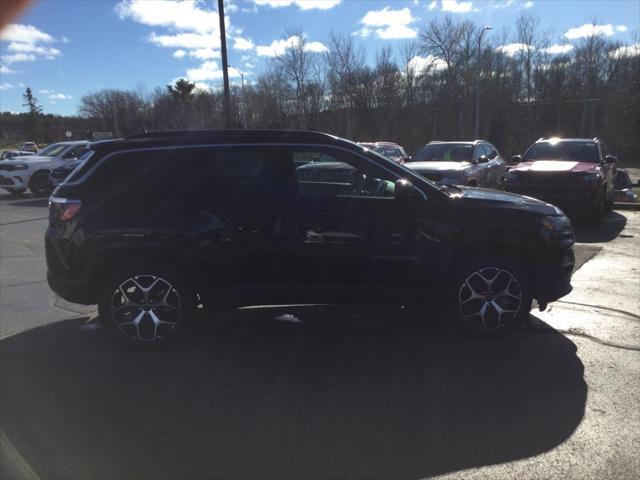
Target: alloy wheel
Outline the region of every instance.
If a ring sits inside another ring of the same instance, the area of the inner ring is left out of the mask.
[[[473,272],[465,279],[458,292],[458,305],[459,311],[465,321],[471,326],[479,330],[498,330],[505,327],[515,321],[521,309],[523,298],[522,289],[516,277],[507,270],[497,267],[485,267]]]
[[[182,311],[182,303],[179,294],[172,284],[162,277],[151,275],[139,275],[128,278],[117,287],[111,297],[111,313],[114,325],[128,338],[141,342],[151,342],[160,340],[168,336],[178,325]]]

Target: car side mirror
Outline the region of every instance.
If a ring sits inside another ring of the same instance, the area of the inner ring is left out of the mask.
[[[486,155],[482,155],[477,159],[477,163],[486,163],[490,160],[489,159]]]
[[[616,157],[612,155],[606,155],[604,159],[604,163],[609,164],[615,164],[617,161],[617,157]]]
[[[394,195],[394,199],[397,201],[404,201],[416,199],[420,196],[418,192],[411,182],[405,179],[400,179],[395,182]]]
[[[522,160],[522,156],[520,155],[513,155],[511,159],[512,161],[512,163],[517,164]]]

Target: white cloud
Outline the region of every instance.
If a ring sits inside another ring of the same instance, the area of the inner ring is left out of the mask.
[[[0,33],[0,41],[9,43],[3,50],[11,53],[1,57],[4,62],[9,63],[32,61],[42,58],[51,60],[61,55],[61,51],[49,45],[57,40],[52,36],[31,25],[11,24]]]
[[[530,49],[534,51],[535,47],[526,44],[520,43],[512,43],[510,44],[502,45],[497,47],[496,50],[497,51],[504,53],[508,56],[512,57],[519,53]]]
[[[548,53],[553,55],[564,54],[568,53],[570,51],[574,48],[574,46],[570,44],[554,44],[547,48],[542,49],[543,52]]]
[[[7,66],[3,65],[0,65],[0,74],[8,74],[17,73],[15,72],[17,71],[13,70]]]
[[[389,39],[404,39],[415,38],[417,35],[417,31],[405,25],[392,25],[385,28],[376,30],[376,34],[378,38],[386,40]]]
[[[394,10],[389,7],[385,7],[380,10],[374,10],[368,11],[360,21],[363,27],[353,33],[363,37],[367,37],[374,32],[379,39],[398,39],[415,38],[418,32],[410,26],[415,20],[412,16],[410,9],[406,8]]]
[[[467,13],[473,11],[479,11],[473,8],[473,2],[470,1],[468,2],[453,0],[442,0],[441,10],[453,13]]]
[[[193,0],[178,1],[174,0],[124,0],[115,6],[116,12],[121,19],[131,19],[139,23],[150,26],[172,28],[185,31],[209,32],[213,29],[217,31],[219,23],[217,11],[200,8],[201,2]]]
[[[616,49],[609,53],[609,56],[617,59],[627,57],[631,57],[640,56],[640,43],[636,43],[631,45],[620,47]]]
[[[564,33],[565,38],[572,40],[576,39],[602,35],[609,36],[613,35],[615,29],[613,25],[609,24],[602,25],[594,24],[585,24],[581,26],[569,29],[568,31]]]
[[[159,35],[154,32],[152,32],[148,38],[149,41],[154,44],[162,47],[187,49],[210,48],[214,46],[219,49],[220,41],[219,35],[212,33],[200,34],[202,33],[180,33],[173,35]]]
[[[180,59],[184,58],[187,54],[188,53],[184,50],[180,49],[178,50],[177,50],[171,55],[174,57]]]
[[[496,9],[501,9],[510,7],[514,2],[516,0],[503,0],[502,2],[498,2],[493,5],[493,8]]]
[[[50,35],[31,25],[14,24],[10,24],[0,32],[0,40],[5,41],[25,43],[35,44],[38,43],[51,43],[56,40]]]
[[[223,77],[223,72],[216,61],[207,61],[202,63],[200,67],[189,69],[186,71],[188,79],[193,82],[200,82],[208,80],[217,80]],[[239,77],[239,73],[234,69],[229,69],[229,77]]]
[[[27,53],[35,54],[37,56],[41,56],[47,59],[53,59],[61,54],[60,50],[53,47],[43,46],[28,43],[16,42],[12,42],[6,47],[8,51],[14,52]]]
[[[286,39],[275,40],[269,45],[260,45],[256,46],[256,52],[258,56],[274,57],[283,55],[288,48],[293,48],[299,45],[300,37],[296,35],[294,35]],[[320,53],[328,51],[327,47],[320,42],[315,41],[311,42],[305,41],[305,51]]]
[[[210,59],[215,58],[220,58],[222,53],[218,50],[215,50],[211,48],[202,48],[198,49],[189,52],[189,56],[202,60]]]
[[[628,27],[624,25],[620,25],[616,26],[616,31],[619,32],[626,32],[628,29]]]
[[[55,103],[55,101],[62,100],[71,100],[74,98],[70,95],[58,92],[54,91],[56,90],[41,89],[37,92],[46,96],[47,96],[50,102]]]
[[[0,91],[8,90],[9,89],[14,88],[14,85],[13,85],[9,83],[3,82],[5,83],[0,83]]]
[[[268,6],[274,8],[288,7],[294,5],[298,6],[301,10],[308,10],[312,9],[327,10],[332,8],[341,3],[341,0],[254,0],[254,4],[261,6]]]
[[[254,44],[252,40],[250,39],[246,39],[242,37],[239,36],[234,38],[233,48],[236,50],[251,50],[254,48]]]
[[[7,63],[23,62],[30,61],[35,61],[37,57],[33,54],[17,53],[18,54],[6,55],[0,57],[1,60]]]
[[[522,6],[522,8],[527,9],[528,9],[534,6],[534,2],[530,0],[528,1],[526,1]]]
[[[432,70],[442,70],[447,68],[447,65],[445,61],[439,58],[429,54],[426,58],[418,55],[417,55],[408,62],[408,67],[414,70],[419,73],[424,73],[428,72]]]
[[[430,10],[433,10],[437,8],[437,0],[433,0],[428,6],[429,11]]]
[[[70,100],[74,98],[70,95],[61,93],[54,93],[48,96],[48,98],[51,100]]]
[[[360,21],[360,23],[370,27],[379,27],[399,24],[406,25],[414,21],[409,8],[405,8],[398,10],[394,10],[389,7],[385,7],[381,10],[374,10],[368,11]]]

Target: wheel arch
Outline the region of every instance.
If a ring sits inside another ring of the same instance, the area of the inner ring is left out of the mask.
[[[101,283],[115,273],[130,265],[134,268],[149,265],[160,265],[182,274],[184,280],[195,293],[202,296],[204,291],[204,277],[202,269],[194,257],[178,246],[162,245],[155,243],[134,245],[126,245],[120,244],[110,245],[97,249],[90,261],[90,265],[88,269],[91,273],[88,279],[89,289],[97,299],[101,288]]]
[[[440,268],[440,276],[447,280],[441,284],[445,285],[450,277],[451,270],[466,257],[476,258],[480,256],[495,257],[505,257],[518,263],[527,275],[532,286],[535,297],[538,292],[543,272],[540,264],[536,246],[532,242],[521,239],[495,238],[482,238],[478,239],[461,240],[455,243],[444,258]]]

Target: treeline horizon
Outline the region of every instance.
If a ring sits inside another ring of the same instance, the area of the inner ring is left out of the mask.
[[[253,82],[231,86],[232,128],[318,130],[358,141],[395,141],[411,152],[431,140],[474,140],[476,89],[479,85],[480,120],[478,137],[494,143],[505,157],[522,152],[537,138],[553,136],[601,138],[624,165],[640,165],[640,47],[637,41],[629,46],[597,34],[572,42],[573,48],[551,48],[550,36],[542,33],[537,16],[524,12],[516,21],[514,35],[485,34],[480,51],[477,42],[483,27],[469,20],[458,21],[446,16],[423,25],[418,37],[394,50],[387,46],[377,51],[372,65],[367,63],[366,45],[351,35],[330,34],[326,53],[309,51],[303,30],[288,30],[284,38],[295,39],[282,54],[270,59],[264,72],[253,77]],[[77,117],[27,113],[18,115],[1,112],[0,140],[3,144],[34,139],[43,143],[63,139],[66,130],[74,131],[74,138],[83,138],[86,131],[110,131],[116,138],[143,131],[183,129],[224,129],[223,91],[200,89],[186,79],[146,93],[142,87],[134,90],[103,89],[82,96]]]

